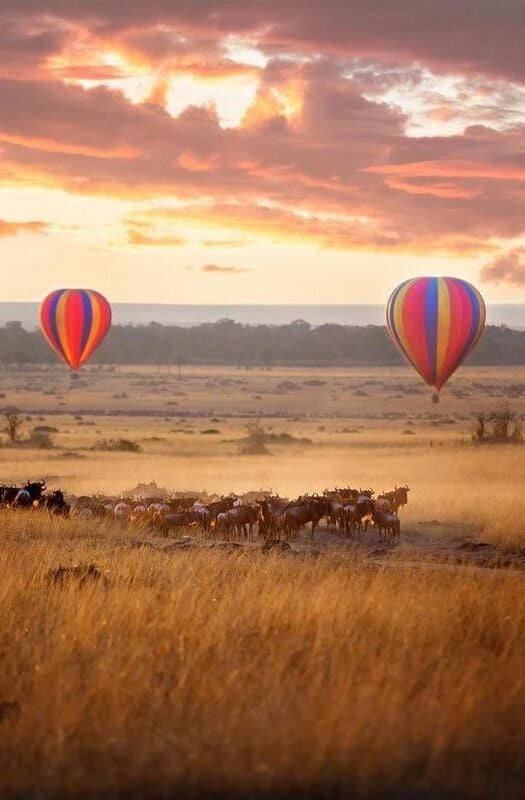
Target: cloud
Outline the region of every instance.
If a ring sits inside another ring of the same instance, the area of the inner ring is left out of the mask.
[[[389,164],[367,167],[362,171],[390,175],[400,175],[410,177],[458,177],[513,180],[525,181],[525,163],[506,164],[504,163],[492,164],[463,161],[452,161],[440,160],[438,161],[412,162],[397,164]]]
[[[188,49],[188,39],[198,42],[198,50],[211,56],[216,42],[231,35],[246,39],[268,54],[282,52],[313,56],[319,53],[330,54],[334,57],[380,59],[399,64],[423,63],[438,69],[456,73],[502,76],[514,80],[523,80],[525,73],[522,32],[525,26],[525,6],[521,0],[486,0],[482,3],[474,3],[470,0],[426,0],[423,6],[419,0],[406,0],[393,6],[391,0],[374,0],[373,4],[357,0],[308,0],[269,0],[263,3],[255,3],[244,0],[208,0],[202,3],[167,0],[131,0],[125,3],[102,3],[98,0],[13,0],[3,0],[2,11],[6,20],[15,20],[17,32],[36,26],[36,22],[54,21],[56,33],[80,28],[101,39],[125,42],[142,56],[163,61]],[[49,44],[38,42],[39,33],[34,33],[25,48],[47,51]]]
[[[212,155],[207,158],[200,158],[191,152],[188,151],[181,154],[178,159],[178,163],[182,168],[191,172],[205,172],[212,171],[217,168],[217,163],[219,158],[217,154]]]
[[[186,245],[186,241],[183,237],[173,236],[153,236],[143,233],[139,230],[129,229],[127,233],[127,240],[129,244],[141,246],[156,247],[176,247]]]
[[[199,229],[204,246],[236,246],[247,237],[321,248],[361,248],[442,253],[486,253],[525,231],[525,129],[518,114],[523,97],[514,81],[525,74],[519,25],[525,14],[525,3],[488,0],[474,8],[470,0],[427,0],[423,14],[418,0],[407,0],[393,8],[390,0],[333,2],[282,2],[248,3],[244,0],[173,3],[169,0],[102,4],[99,0],[4,0],[0,13],[0,180],[11,185],[53,186],[84,195],[113,196],[164,207],[174,200],[178,209],[171,219]],[[453,135],[410,135],[410,101],[404,112],[394,98],[400,90],[410,94],[419,91],[430,122],[438,124],[462,118],[466,125]],[[209,97],[210,81],[233,81],[226,103],[237,104],[237,88],[246,80],[253,83],[236,126],[225,127]],[[133,227],[126,218],[122,239],[137,246],[178,246],[182,239],[160,220],[150,219],[150,228]],[[183,113],[174,113],[174,74],[188,90]],[[207,82],[198,107],[190,91],[196,81]],[[451,72],[443,86],[431,69]],[[462,116],[462,107],[473,94],[477,99]],[[454,98],[443,96],[453,81]],[[495,89],[489,76],[499,75]]]
[[[480,276],[482,281],[497,284],[507,284],[512,286],[521,287],[525,287],[525,246],[511,250],[483,267]]]
[[[0,219],[0,237],[5,237],[14,236],[23,233],[31,233],[42,234],[48,232],[50,226],[48,223],[40,221],[12,222]]]
[[[221,238],[217,239],[205,239],[201,241],[201,245],[205,247],[212,248],[224,248],[241,247],[246,245],[250,242],[246,239],[242,238]]]
[[[237,274],[244,273],[250,271],[246,268],[242,268],[233,266],[225,266],[213,264],[208,264],[201,267],[201,271],[206,273],[223,274]]]

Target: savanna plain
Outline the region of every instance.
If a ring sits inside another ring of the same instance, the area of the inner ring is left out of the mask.
[[[23,422],[17,444],[0,447],[0,483],[18,483],[40,478],[71,495],[102,493],[115,496],[150,481],[171,491],[202,495],[272,491],[288,498],[348,485],[382,491],[408,484],[409,504],[401,510],[401,544],[382,544],[373,528],[358,542],[320,526],[312,539],[302,533],[289,550],[264,552],[257,541],[222,550],[193,536],[188,546],[177,548],[153,529],[77,516],[63,519],[32,511],[0,512],[0,798],[110,797],[258,797],[517,798],[525,795],[525,445],[472,443],[474,413],[508,404],[517,419],[525,419],[525,368],[465,368],[448,386],[439,404],[407,369],[357,369],[184,367],[180,369],[90,367],[73,380],[62,367],[5,369],[0,378],[1,405],[19,408]],[[96,564],[104,579],[58,585],[46,580],[50,569],[77,564]],[[267,454],[245,455],[246,426],[257,419],[266,431]],[[125,439],[135,452],[106,448]]]

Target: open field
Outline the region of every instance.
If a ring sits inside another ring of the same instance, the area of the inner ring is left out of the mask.
[[[0,476],[4,482],[46,477],[48,485],[78,494],[99,491],[116,494],[149,480],[171,490],[228,493],[271,488],[287,496],[347,484],[386,490],[407,482],[411,488],[399,547],[381,547],[373,530],[358,545],[320,528],[313,543],[302,535],[290,552],[264,554],[256,543],[228,552],[198,544],[180,550],[151,531],[84,519],[51,519],[44,513],[2,512],[0,548],[0,792],[1,798],[272,796],[423,798],[515,798],[524,795],[525,635],[525,499],[524,448],[516,445],[473,446],[469,440],[472,413],[507,399],[518,415],[525,416],[525,370],[463,370],[437,406],[407,370],[234,370],[223,368],[183,368],[183,373],[139,369],[85,372],[72,386],[65,370],[16,370],[2,374],[2,404],[19,406],[25,416],[22,439],[36,426],[52,427],[53,449],[39,450],[24,444],[0,448]],[[50,568],[94,562],[105,578],[58,587],[45,581]],[[246,423],[257,417],[275,437],[268,456],[239,455]],[[120,438],[137,442],[140,453],[107,452],[97,449],[99,440]]]
[[[0,794],[3,798],[247,796],[430,797],[520,797],[525,784],[523,768],[525,695],[524,671],[525,601],[523,573],[453,567],[445,571],[385,568],[355,552],[342,557],[331,550],[316,558],[244,550],[227,554],[216,550],[166,552],[160,547],[133,548],[133,535],[101,525],[87,530],[85,523],[11,514],[4,520],[0,564],[1,636],[0,640],[3,716],[0,726]],[[107,579],[59,588],[44,579],[50,567],[77,562],[96,562]]]
[[[181,380],[175,371],[142,369],[115,371],[94,369],[82,373],[80,380],[71,382],[66,370],[20,370],[3,373],[1,403],[18,406],[28,419],[22,432],[26,437],[36,425],[54,427],[52,451],[21,447],[0,449],[0,476],[10,482],[45,477],[50,487],[59,486],[77,494],[101,491],[117,494],[140,483],[153,481],[171,490],[228,493],[270,488],[288,496],[351,484],[385,491],[402,482],[411,485],[410,503],[404,514],[404,526],[434,521],[465,526],[467,533],[512,546],[525,546],[525,481],[522,448],[510,446],[473,447],[469,442],[473,413],[507,399],[518,414],[525,418],[525,369],[464,369],[445,391],[440,405],[431,404],[429,392],[409,370],[238,370],[227,368],[184,368]],[[279,440],[269,445],[270,456],[239,456],[246,423],[256,416]],[[101,439],[127,438],[140,444],[141,453],[116,453],[93,450]]]

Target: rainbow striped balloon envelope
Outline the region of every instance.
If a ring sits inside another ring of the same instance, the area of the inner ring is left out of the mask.
[[[78,369],[87,361],[102,342],[110,327],[112,314],[110,304],[101,294],[93,290],[77,289],[62,289],[53,292],[46,297],[40,306],[40,326],[45,338],[61,359],[73,369]]]
[[[439,391],[449,378],[476,346],[485,326],[486,311],[484,300],[476,288],[465,280],[449,277],[423,277],[407,280],[394,290],[390,298],[387,309],[387,324],[391,337],[407,359],[427,383]]]

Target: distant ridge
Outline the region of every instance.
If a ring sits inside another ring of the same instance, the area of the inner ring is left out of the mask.
[[[384,307],[380,304],[314,305],[303,304],[297,305],[177,305],[113,303],[114,320],[116,324],[147,325],[152,322],[181,327],[189,327],[207,323],[213,323],[226,318],[248,325],[270,324],[283,325],[301,319],[314,326],[325,324],[334,324],[364,326],[384,324]],[[38,303],[0,303],[0,327],[11,321],[20,321],[23,327],[30,330],[38,326]],[[525,329],[525,304],[494,304],[488,306],[488,324],[503,325],[517,329]]]

